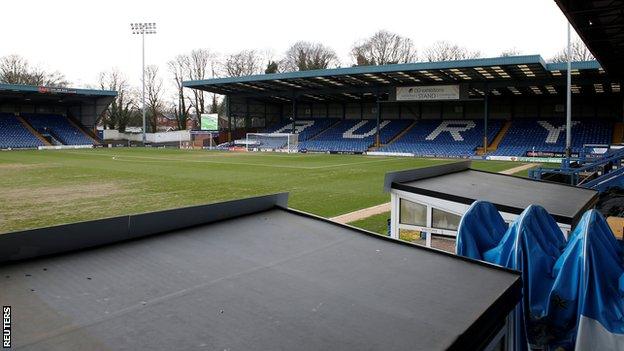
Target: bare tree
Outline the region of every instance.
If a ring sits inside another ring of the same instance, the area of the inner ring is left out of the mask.
[[[405,63],[417,61],[417,52],[412,39],[384,30],[379,31],[363,41],[355,43],[351,51],[351,55],[356,65],[380,65],[398,63]]]
[[[275,57],[275,52],[271,49],[265,49],[263,52],[263,71],[265,74],[278,73],[279,71],[279,59]]]
[[[253,75],[261,73],[263,68],[263,57],[255,50],[244,50],[239,52],[226,56],[222,65],[227,76],[232,77],[236,77]]]
[[[121,132],[124,132],[132,114],[137,106],[126,77],[118,69],[114,69],[108,72],[101,72],[99,75],[99,87],[104,90],[110,90],[117,91],[117,96],[100,117],[105,127],[109,129],[117,129]]]
[[[24,81],[29,78],[29,74],[30,68],[28,62],[22,57],[18,55],[11,55],[0,58],[0,81],[4,83],[11,84],[25,84]]]
[[[183,81],[190,78],[190,58],[186,55],[178,55],[167,63],[169,70],[172,75],[176,89],[176,98],[177,102],[173,108],[179,130],[185,130],[187,126],[187,122],[190,114],[191,103],[187,104],[187,99],[183,85]]]
[[[212,104],[211,102],[209,113],[217,113],[218,105],[217,93],[213,93],[212,96]],[[217,77],[217,73],[216,64],[214,61],[211,63],[211,67],[212,77]],[[198,118],[198,122],[200,122],[199,116]]]
[[[586,46],[581,40],[578,39],[571,42],[571,61],[584,61],[595,60],[594,57]],[[551,58],[550,62],[567,62],[567,48],[564,48]]]
[[[518,56],[522,54],[517,48],[511,48],[501,52],[500,55],[501,57],[505,57]]]
[[[215,61],[216,55],[210,51],[205,49],[195,49],[189,54],[190,74],[190,80],[203,80],[215,76]],[[193,89],[192,109],[194,110],[197,118],[199,120],[202,114],[206,113],[207,107],[204,91],[197,89]]]
[[[303,41],[299,41],[291,46],[285,53],[285,57],[280,65],[284,71],[302,71],[318,69],[322,69],[338,67],[340,62],[334,50],[320,43],[314,43]]]
[[[425,50],[425,59],[430,62],[443,61],[448,61],[468,59],[472,59],[481,57],[481,53],[478,51],[471,51],[466,48],[460,46],[456,44],[445,41],[438,41],[431,46]]]
[[[34,67],[24,58],[18,55],[10,55],[0,58],[0,82],[10,84],[20,84],[44,86],[57,87],[64,87],[69,84],[64,75],[58,71],[48,72],[38,67]]]
[[[279,65],[277,61],[274,61],[272,60],[268,62],[266,67],[264,73],[267,74],[277,73],[279,70]]]
[[[163,81],[159,74],[158,66],[152,65],[146,67],[145,72],[145,84],[147,119],[148,120],[151,132],[157,132],[157,120],[159,116],[162,116],[165,106],[162,100],[163,88]]]

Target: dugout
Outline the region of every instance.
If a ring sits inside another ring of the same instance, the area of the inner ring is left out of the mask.
[[[429,350],[506,350],[514,338],[512,313],[521,295],[521,279],[518,272],[381,236],[287,208],[287,193],[228,202],[85,222],[0,235],[0,301],[13,307],[15,319],[12,327],[13,347],[36,350],[133,349],[167,350],[191,348],[257,350],[295,349],[300,350],[338,349]]]
[[[483,144],[489,145],[487,121],[493,119],[512,120],[534,118],[565,118],[566,84],[567,63],[548,63],[539,55],[520,56],[487,58],[439,62],[425,62],[353,67],[222,78],[184,82],[184,86],[225,96],[226,110],[223,123],[230,135],[241,130],[254,131],[280,121],[322,118],[377,120],[376,135],[379,143],[379,125],[381,120],[404,119],[414,120],[429,119],[484,119]],[[572,119],[606,119],[612,122],[624,120],[624,96],[621,89],[622,78],[605,71],[597,61],[572,62]]]
[[[391,237],[398,238],[402,230],[420,232],[455,237],[461,218],[474,201],[483,200],[493,203],[499,211],[505,221],[509,223],[516,219],[528,206],[535,204],[544,207],[552,216],[565,234],[569,233],[585,211],[593,207],[598,202],[598,191],[563,184],[470,169],[471,161],[464,161],[454,163],[418,169],[387,173],[384,182],[384,191],[391,193]],[[430,246],[431,235],[427,235],[427,245]]]
[[[19,114],[24,113],[53,114],[60,114],[65,115],[78,122],[83,126],[92,131],[95,127],[100,116],[117,95],[116,91],[54,87],[37,86],[13,84],[0,84],[0,112]]]

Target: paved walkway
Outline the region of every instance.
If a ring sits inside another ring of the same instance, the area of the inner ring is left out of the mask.
[[[336,217],[330,218],[330,220],[343,224],[366,218],[375,215],[391,211],[391,206],[390,202],[383,204],[363,209],[345,214]]]
[[[338,216],[330,218],[330,220],[343,224],[363,219],[379,214],[391,211],[391,203],[389,202],[387,203],[363,209],[348,213]],[[523,171],[541,165],[537,163],[530,163],[502,171],[499,172],[499,173],[508,175]]]
[[[530,163],[528,164],[527,164],[501,171],[499,173],[503,174],[510,175],[535,167],[541,165],[538,163]]]

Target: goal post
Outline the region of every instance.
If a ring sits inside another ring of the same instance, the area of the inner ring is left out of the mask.
[[[215,138],[218,134],[212,132],[198,131],[190,131],[189,140],[184,140],[180,137],[179,146],[180,149],[207,149],[211,150],[216,147]]]
[[[247,151],[269,151],[293,153],[298,152],[298,134],[284,133],[247,133],[245,142]]]

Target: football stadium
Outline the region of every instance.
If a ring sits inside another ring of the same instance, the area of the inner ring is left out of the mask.
[[[624,24],[624,1],[554,0],[568,22],[568,43],[561,60],[516,53],[484,58],[468,55],[439,59],[365,60],[365,44],[353,48],[356,64],[346,67],[298,63],[294,70],[269,60],[266,73],[232,69],[249,62],[242,56],[229,56],[224,74],[208,76],[189,74],[202,56],[197,52],[169,63],[177,85],[173,108],[164,108],[158,97],[157,70],[145,66],[145,35],[156,33],[156,23],[132,23],[132,35],[139,35],[143,44],[142,90],[130,91],[115,72],[102,76],[101,85],[77,89],[31,76],[10,80],[0,59],[0,64],[0,136],[0,302],[3,307],[3,349],[28,350],[560,350],[624,350]],[[572,29],[590,57],[573,57]],[[313,52],[298,48],[298,59]]]

